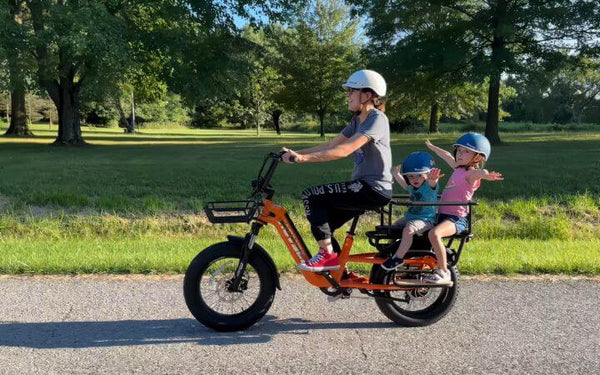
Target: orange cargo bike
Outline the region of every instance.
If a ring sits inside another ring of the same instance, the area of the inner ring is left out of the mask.
[[[251,223],[250,230],[244,237],[229,235],[226,241],[214,244],[201,251],[193,260],[187,269],[184,280],[184,295],[187,306],[196,319],[206,326],[218,331],[233,331],[246,329],[261,319],[267,312],[272,304],[277,289],[281,290],[278,269],[267,251],[256,242],[262,228],[270,223],[275,227],[297,265],[311,258],[309,250],[286,210],[272,201],[275,192],[270,182],[281,159],[281,153],[271,153],[265,158],[256,180],[252,182],[253,191],[247,201],[210,202],[204,208],[211,223]],[[373,298],[384,315],[401,326],[422,326],[434,323],[448,313],[454,303],[459,290],[459,275],[457,264],[464,246],[471,238],[471,213],[468,218],[469,225],[468,232],[448,238],[447,249],[448,267],[451,273],[452,284],[443,286],[425,283],[424,279],[437,267],[436,257],[426,236],[416,237],[403,265],[398,270],[386,271],[379,266],[397,249],[403,229],[391,226],[394,207],[417,205],[463,205],[474,206],[475,202],[453,202],[417,203],[408,201],[405,196],[395,196],[389,204],[379,210],[381,224],[366,233],[369,242],[377,252],[351,254],[355,232],[361,212],[353,218],[342,246],[334,240],[334,247],[340,254],[340,269],[335,271],[315,272],[302,271],[305,280],[328,295],[346,297],[353,289]],[[346,267],[350,263],[361,263],[370,265],[370,275],[350,277]],[[458,250],[451,248],[454,243],[458,243]]]

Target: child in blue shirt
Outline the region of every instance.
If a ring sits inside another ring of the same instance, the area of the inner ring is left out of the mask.
[[[393,176],[403,189],[407,190],[410,195],[410,202],[436,202],[438,191],[438,181],[442,176],[439,169],[435,168],[435,163],[431,155],[426,152],[414,152],[409,155],[402,164],[395,167],[393,172]],[[412,244],[414,235],[419,235],[435,226],[437,211],[437,206],[409,206],[404,216],[393,224],[395,226],[403,227],[402,238],[399,246],[395,254],[388,258],[381,266],[383,269],[388,271],[396,269],[403,264],[403,258],[410,248]]]

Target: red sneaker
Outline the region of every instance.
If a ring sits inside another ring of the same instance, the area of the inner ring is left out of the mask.
[[[322,271],[335,270],[339,269],[340,265],[337,253],[329,253],[323,249],[319,249],[319,252],[309,260],[304,263],[301,263],[298,267],[299,269],[312,272],[318,272]]]

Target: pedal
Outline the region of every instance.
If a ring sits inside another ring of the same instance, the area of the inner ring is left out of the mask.
[[[351,297],[352,290],[350,289],[343,289],[336,294],[332,294],[328,295],[327,300],[329,302],[334,302],[343,299],[347,299]]]
[[[316,272],[316,274],[320,275],[326,278],[327,280],[334,288],[339,289],[340,287],[340,285],[334,280],[329,271],[323,271],[319,272]]]

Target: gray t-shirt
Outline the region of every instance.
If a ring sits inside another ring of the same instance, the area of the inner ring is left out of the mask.
[[[365,181],[376,190],[387,196],[392,196],[392,177],[391,173],[392,161],[390,142],[390,135],[389,122],[384,113],[376,109],[373,109],[363,123],[359,124],[359,117],[355,116],[349,124],[342,130],[341,134],[349,139],[357,133],[363,134],[371,140],[353,153],[355,157],[352,178],[354,180],[359,179]]]

